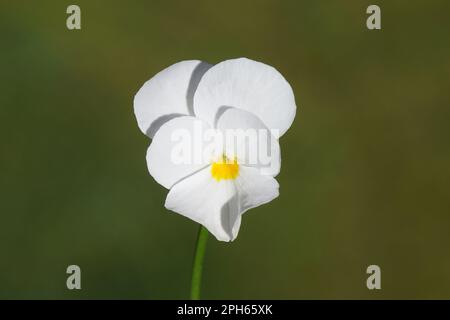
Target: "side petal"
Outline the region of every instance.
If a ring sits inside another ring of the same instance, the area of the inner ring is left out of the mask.
[[[279,173],[281,164],[281,159],[279,142],[261,120],[253,114],[245,110],[234,108],[223,109],[217,121],[217,127],[222,133],[224,137],[224,147],[226,155],[231,159],[237,157],[238,164],[258,168],[261,174],[275,176]]]
[[[163,123],[179,115],[193,115],[193,97],[199,82],[204,73],[212,66],[210,64],[196,60],[183,61],[170,66],[157,74],[143,85],[134,97],[134,111],[140,130],[151,138]]]
[[[239,197],[239,201],[240,213],[242,214],[248,210],[269,202],[278,197],[279,193],[279,184],[273,177],[260,174],[255,168],[241,167],[240,170],[239,175],[235,181]]]
[[[296,111],[295,99],[291,86],[276,69],[263,63],[243,58],[223,61],[210,68],[203,76],[194,95],[194,113],[211,124],[214,124],[217,113],[221,107],[230,107],[241,108],[254,114],[260,118],[269,129],[279,130],[277,138],[281,137],[291,125],[294,119]]]
[[[240,213],[237,199],[236,187],[232,180],[225,180],[217,181],[212,178],[211,173],[211,167],[207,167],[184,179],[175,184],[170,190],[166,198],[165,207],[170,210],[180,214],[204,226],[220,241],[232,241],[235,237],[240,224]]]
[[[178,181],[210,164],[212,156],[205,154],[209,149],[203,146],[208,143],[199,136],[210,128],[209,124],[197,118],[186,116],[182,116],[173,119],[164,124],[156,133],[148,149],[146,158],[149,172],[154,179],[165,188],[169,189]]]

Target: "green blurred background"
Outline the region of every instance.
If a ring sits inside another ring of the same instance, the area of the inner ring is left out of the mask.
[[[232,244],[209,239],[204,272],[203,298],[212,299],[309,299],[450,298],[450,80],[450,1],[438,1],[133,1],[125,2],[76,0],[82,11],[82,30],[69,32],[66,27],[68,1],[2,1],[0,5],[0,298],[46,298],[80,299],[96,298],[187,299],[197,225],[182,216],[169,213],[163,206],[167,191],[152,180],[147,171],[145,155],[149,140],[137,128],[132,107],[133,96],[145,81],[165,67],[184,59],[200,59],[212,63],[243,56],[275,66],[293,86],[299,108],[294,124],[281,141],[283,156],[280,197],[269,204],[252,210],[244,217],[239,237]],[[76,264],[82,268],[82,291],[66,289],[66,266]],[[366,28],[367,5],[378,4],[382,11],[382,31],[371,31]],[[381,265],[382,291],[366,289],[366,267],[371,264]]]

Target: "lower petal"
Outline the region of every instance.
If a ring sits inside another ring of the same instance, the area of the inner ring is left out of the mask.
[[[211,167],[209,166],[175,184],[170,190],[166,198],[165,207],[203,225],[220,241],[231,241],[236,238],[240,223],[240,212],[236,187],[232,180],[222,180],[218,181],[213,178],[211,174]]]
[[[223,179],[218,181],[212,177],[211,171],[211,167],[209,166],[175,184],[170,190],[166,199],[165,207],[203,225],[220,241],[232,241],[237,237],[240,227],[242,214],[248,210],[271,201],[279,195],[279,186],[277,182],[273,177],[260,174],[258,169],[242,166],[239,169],[239,176],[235,179]]]

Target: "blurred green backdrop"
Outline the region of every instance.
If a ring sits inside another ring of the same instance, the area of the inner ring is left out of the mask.
[[[145,155],[149,140],[138,130],[132,108],[132,97],[146,80],[167,66],[185,59],[200,59],[212,63],[243,56],[275,66],[293,86],[299,108],[295,122],[281,141],[283,156],[280,198],[245,215],[238,240],[230,244],[209,240],[204,272],[203,298],[274,299],[343,298],[450,298],[450,94],[449,1],[376,1],[382,11],[382,31],[369,31],[366,27],[366,8],[373,1],[133,1],[125,2],[77,0],[82,12],[82,30],[69,32],[66,27],[68,1],[2,1],[0,5],[0,150],[0,298],[59,298],[68,299],[107,298],[178,299],[188,298],[192,257],[198,225],[163,208],[166,192],[147,173]],[[366,287],[366,267],[374,263],[382,268],[382,291],[369,291]],[[66,290],[66,266],[76,264],[82,268],[82,291]]]

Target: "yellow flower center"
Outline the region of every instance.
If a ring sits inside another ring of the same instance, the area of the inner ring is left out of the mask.
[[[213,178],[219,181],[223,179],[234,179],[238,176],[239,172],[239,166],[236,159],[232,160],[233,161],[229,160],[226,156],[223,156],[222,159],[216,162],[213,162],[211,169],[211,173]]]

